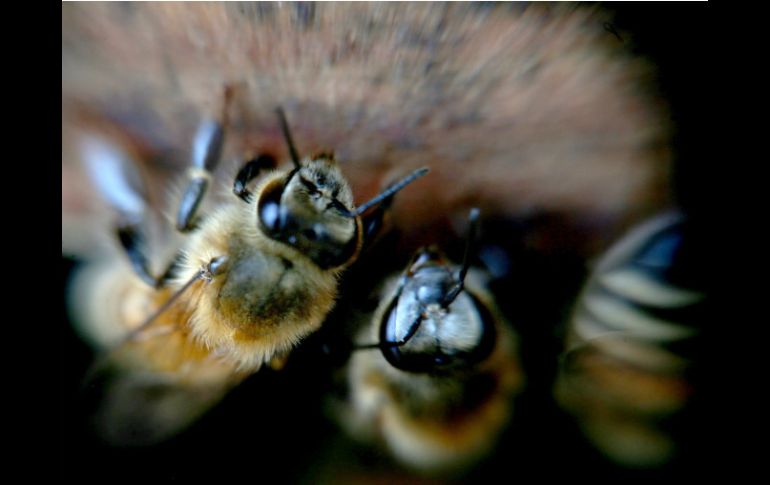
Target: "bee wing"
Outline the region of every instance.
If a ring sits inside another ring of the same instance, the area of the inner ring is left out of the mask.
[[[238,370],[236,366],[219,358],[190,338],[182,325],[168,325],[160,323],[147,328],[109,353],[97,363],[86,390],[94,421],[95,430],[99,437],[111,444],[123,446],[140,446],[153,444],[168,439],[188,427],[222,399],[226,393],[242,381],[249,374]]]

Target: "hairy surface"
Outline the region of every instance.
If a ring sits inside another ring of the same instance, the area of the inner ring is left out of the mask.
[[[631,55],[628,35],[623,42],[603,27],[609,16],[600,10],[572,5],[400,4],[287,4],[204,3],[89,4],[62,5],[63,177],[63,249],[75,252],[97,239],[84,237],[102,203],[87,190],[73,141],[82,129],[115,127],[145,155],[156,199],[161,200],[169,177],[188,165],[190,143],[200,118],[220,114],[223,86],[235,86],[224,159],[233,160],[265,150],[288,158],[274,112],[276,105],[284,106],[301,153],[333,149],[360,203],[389,182],[419,166],[431,166],[432,172],[415,190],[405,191],[393,206],[395,222],[411,229],[403,244],[406,252],[450,234],[445,216],[472,203],[488,214],[533,221],[531,244],[544,248],[568,248],[583,255],[592,254],[612,235],[669,202],[669,127],[664,107],[651,90],[652,70],[645,62]],[[238,168],[223,162],[221,170],[229,180]]]
[[[177,280],[177,286],[181,286],[212,259],[223,256],[228,258],[224,272],[207,284],[199,284],[192,288],[188,303],[192,316],[190,320],[193,335],[208,347],[230,358],[243,369],[254,370],[277,355],[289,351],[299,340],[320,327],[336,298],[338,270],[323,271],[307,257],[288,245],[270,239],[257,228],[256,197],[248,204],[237,201],[215,210],[185,246],[185,258]],[[284,176],[284,172],[276,172],[264,178],[259,187],[263,187]]]

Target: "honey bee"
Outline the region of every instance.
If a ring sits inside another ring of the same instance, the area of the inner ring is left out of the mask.
[[[516,335],[502,317],[485,285],[486,276],[482,270],[470,267],[470,249],[478,219],[479,210],[473,209],[470,218],[470,228],[463,262],[459,268],[453,266],[437,248],[429,247],[419,250],[403,274],[386,281],[380,304],[359,337],[377,343],[356,345],[347,372],[350,411],[344,414],[343,423],[353,434],[364,440],[382,440],[393,456],[405,465],[430,473],[456,471],[475,462],[492,449],[511,416],[513,396],[523,387],[523,376],[518,360]]]
[[[86,267],[75,282],[71,301],[84,333],[102,347],[111,347],[100,367],[118,370],[108,381],[96,420],[106,440],[122,444],[143,444],[157,442],[179,431],[219,400],[226,391],[265,364],[280,369],[294,345],[319,328],[336,301],[338,278],[358,257],[378,218],[382,203],[428,171],[420,168],[364,204],[355,207],[352,191],[331,153],[300,160],[282,108],[276,109],[294,166],[289,170],[275,170],[275,158],[264,154],[244,164],[235,177],[232,199],[202,216],[198,213],[223,150],[226,121],[203,121],[194,139],[191,179],[181,198],[175,226],[187,238],[167,269],[155,277],[150,268],[144,225],[149,208],[138,172],[128,153],[98,137],[84,140],[84,154],[95,183],[118,214],[116,234],[137,278],[121,264]],[[250,186],[263,171],[267,172],[251,191]]]
[[[657,217],[635,228],[606,253],[599,262],[578,298],[567,328],[566,348],[555,387],[555,395],[562,408],[574,416],[588,440],[610,459],[626,467],[641,468],[658,467],[670,461],[675,454],[677,441],[672,434],[672,424],[691,399],[694,390],[689,380],[700,335],[697,323],[702,321],[705,293],[692,278],[693,253],[685,216],[678,213],[669,213]]]

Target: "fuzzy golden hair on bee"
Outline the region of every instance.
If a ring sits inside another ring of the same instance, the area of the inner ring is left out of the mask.
[[[453,267],[435,247],[420,251],[404,275],[389,279],[384,286],[380,304],[358,336],[359,342],[378,342],[357,347],[348,367],[349,404],[341,414],[343,426],[360,439],[371,442],[380,442],[401,464],[432,474],[443,474],[465,470],[490,453],[512,416],[514,396],[523,388],[524,377],[519,363],[516,334],[499,311],[486,287],[489,276],[478,268],[469,268],[468,257],[459,268]],[[420,322],[415,330],[413,321],[415,314]]]
[[[199,283],[190,291],[189,300],[193,312],[190,322],[193,336],[209,347],[233,359],[241,368],[255,370],[275,356],[285,354],[304,337],[318,329],[334,303],[336,296],[337,278],[342,269],[323,271],[299,250],[265,236],[256,225],[257,198],[247,204],[229,206],[210,216],[201,230],[191,235],[179,269],[177,284],[189,280],[201,266],[219,254],[248,254],[237,267],[226,268],[227,277],[215,280],[208,284]],[[285,174],[277,172],[265,178],[256,193],[264,186],[283,179]],[[253,277],[257,270],[271,275],[267,278]],[[254,321],[260,321],[258,328],[253,325]]]
[[[95,182],[115,212],[115,235],[136,276],[131,277],[124,264],[84,271],[75,283],[73,306],[86,309],[74,312],[86,322],[79,327],[86,333],[94,333],[93,342],[113,344],[103,360],[123,373],[111,385],[101,411],[107,435],[120,441],[125,426],[139,427],[150,434],[127,442],[163,439],[214,404],[231,387],[266,364],[276,369],[283,366],[291,350],[304,338],[318,330],[335,303],[340,273],[357,259],[364,243],[363,212],[381,218],[375,206],[427,172],[424,168],[384,190],[379,196],[356,208],[352,192],[339,167],[330,157],[299,160],[283,109],[277,110],[294,169],[276,169],[273,157],[263,154],[245,162],[236,174],[229,200],[212,206],[203,205],[224,148],[224,124],[205,119],[193,138],[192,165],[179,196],[174,226],[183,238],[175,256],[161,274],[154,273],[146,238],[149,207],[131,156],[105,141],[89,141],[84,157]],[[162,396],[140,414],[129,411],[131,393],[144,393],[143,382],[150,388],[162,384],[165,391],[151,394]],[[190,412],[181,412],[173,419],[167,416],[171,403],[189,401]],[[134,417],[147,422],[133,424]]]

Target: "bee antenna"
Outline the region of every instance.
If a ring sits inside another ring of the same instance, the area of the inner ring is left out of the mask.
[[[454,301],[464,287],[464,283],[470,264],[470,257],[471,251],[478,227],[478,220],[480,212],[478,208],[472,208],[469,215],[469,225],[462,265],[457,277],[457,282],[444,299],[443,306],[446,307]]]
[[[214,259],[205,266],[201,268],[157,310],[136,328],[129,333],[121,342],[121,344],[134,339],[162,314],[170,308],[180,296],[186,292],[197,280],[205,280],[209,281],[216,275],[220,273],[226,258],[224,257],[214,258]]]
[[[359,206],[351,213],[355,216],[359,216],[373,206],[380,203],[402,189],[407,185],[428,173],[429,171],[428,167],[424,167],[414,171],[409,175],[398,182],[390,186],[374,198]]]
[[[294,144],[288,124],[283,108],[279,106],[276,108],[276,112],[279,118],[281,123],[281,127],[289,149],[290,154],[294,165],[297,170],[301,168],[301,166],[298,153]]]

